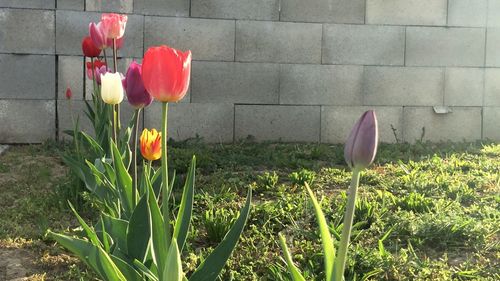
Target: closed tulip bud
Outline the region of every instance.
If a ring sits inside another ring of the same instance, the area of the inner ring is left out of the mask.
[[[104,49],[108,46],[107,41],[106,35],[105,35],[102,27],[102,23],[100,22],[96,24],[92,22],[92,23],[89,24],[89,34],[95,46],[100,49]]]
[[[154,129],[150,130],[144,129],[141,135],[140,140],[140,149],[141,153],[145,159],[152,161],[157,160],[161,158],[161,133]]]
[[[103,33],[105,34],[106,38],[117,39],[121,38],[124,34],[127,20],[127,16],[125,15],[121,15],[113,13],[104,13],[101,17],[101,21]]]
[[[88,57],[97,57],[100,55],[101,51],[100,49],[96,47],[92,39],[88,36],[86,37],[84,37],[82,41],[82,50],[84,55]]]
[[[369,110],[364,113],[354,126],[349,136],[345,145],[344,154],[345,160],[350,167],[356,169],[363,169],[369,166],[373,161],[377,152],[378,138],[378,127],[377,120],[374,110]]]
[[[107,72],[101,76],[101,94],[102,98],[105,103],[113,105],[121,103],[124,97],[123,89],[122,80],[120,73],[113,73]]]
[[[72,98],[72,92],[70,87],[67,87],[65,94],[65,95],[68,100]]]
[[[189,87],[191,67],[191,60],[192,56],[190,51],[183,52],[164,45],[157,47],[152,47],[148,49],[144,56],[142,67],[142,77],[146,90],[157,100],[163,102],[176,102],[182,99],[185,95]]]
[[[126,74],[126,78],[123,83],[126,90],[127,97],[128,101],[133,107],[137,109],[145,107],[151,104],[153,99],[151,95],[147,92],[144,86],[142,79],[142,74],[141,65],[134,61],[133,61],[129,67]]]

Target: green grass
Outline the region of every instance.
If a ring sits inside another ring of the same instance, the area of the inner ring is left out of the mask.
[[[418,143],[414,145],[405,144],[381,145],[374,165],[361,176],[360,196],[356,206],[356,215],[347,268],[349,280],[500,280],[500,221],[500,145],[493,143]],[[190,255],[184,255],[185,270],[189,272],[212,250],[235,217],[249,187],[254,189],[252,213],[239,244],[223,273],[222,280],[289,280],[278,243],[277,233],[282,232],[286,235],[294,260],[304,272],[308,280],[321,280],[323,273],[321,247],[312,206],[302,185],[305,181],[309,182],[321,203],[333,234],[340,233],[350,173],[343,160],[343,149],[342,145],[304,144],[246,143],[207,145],[197,139],[185,142],[171,142],[169,167],[176,169],[180,176],[176,189],[181,190],[182,175],[188,166],[192,154],[196,154],[198,163],[193,225],[188,239]],[[43,236],[45,229],[68,230],[77,225],[62,200],[64,188],[73,183],[56,154],[62,148],[59,144],[27,147],[14,147],[0,157],[0,204],[7,208],[0,208],[0,248],[15,247],[27,249],[32,252],[35,265],[32,271],[34,275],[44,275],[45,280],[92,280],[92,275],[73,258],[67,256]],[[86,219],[95,218],[95,214],[87,210]],[[91,209],[88,203],[82,209]]]

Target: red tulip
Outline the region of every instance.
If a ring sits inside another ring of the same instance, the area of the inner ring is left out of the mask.
[[[378,138],[378,123],[374,110],[369,110],[364,113],[354,126],[345,145],[344,156],[347,163],[351,168],[359,169],[363,169],[369,166],[373,161],[377,152]]]
[[[87,36],[83,38],[82,43],[82,50],[84,55],[88,57],[97,57],[100,55],[101,51],[99,48],[97,48],[90,36]]]
[[[188,89],[190,80],[191,62],[192,55],[190,50],[183,52],[164,45],[163,46],[153,47],[148,49],[144,56],[142,67],[142,77],[146,90],[156,99],[162,102],[176,102],[182,99],[185,95]]]
[[[106,38],[117,39],[121,38],[124,34],[127,20],[127,16],[126,15],[122,15],[111,13],[104,13],[101,17],[102,30],[106,37]]]
[[[107,39],[102,27],[103,26],[101,22],[100,22],[96,24],[92,22],[92,23],[89,24],[89,34],[96,47],[102,50],[109,46],[107,43]]]
[[[72,92],[70,87],[68,86],[66,90],[65,95],[68,100],[72,98]]]

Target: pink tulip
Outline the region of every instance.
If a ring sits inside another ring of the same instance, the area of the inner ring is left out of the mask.
[[[127,20],[127,16],[125,15],[121,15],[113,13],[104,13],[101,17],[101,21],[103,33],[105,34],[106,38],[117,39],[121,38],[124,34]]]
[[[100,22],[96,24],[92,22],[92,23],[89,24],[89,34],[96,47],[102,50],[109,46],[111,45],[107,44],[107,39],[102,28],[102,23]]]
[[[369,166],[373,161],[377,152],[378,138],[378,123],[374,110],[369,110],[364,113],[354,126],[345,145],[344,154],[345,159],[349,167],[356,169],[363,169]]]
[[[123,45],[124,39],[126,37],[122,37],[118,39],[116,39],[116,49],[121,49]],[[109,38],[107,40],[107,46],[108,46],[112,47],[113,45],[113,40]]]

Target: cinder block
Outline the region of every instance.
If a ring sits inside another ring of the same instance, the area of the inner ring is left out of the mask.
[[[268,20],[279,20],[279,0],[255,0],[251,1],[245,0],[191,0],[191,17],[212,18],[239,19]]]
[[[487,33],[486,48],[486,66],[496,67],[500,66],[500,50],[498,47],[500,44],[500,27],[494,27],[490,28],[487,28],[486,35]]]
[[[406,67],[371,67],[367,66],[364,70],[364,82],[363,86],[364,94],[364,105],[427,105],[429,106],[442,105],[443,101],[444,77],[444,70],[440,68]]]
[[[183,140],[198,137],[202,137],[204,141],[212,143],[225,143],[233,141],[234,113],[234,106],[231,104],[214,104],[180,103],[175,104],[169,104],[168,115],[168,137],[177,140]],[[161,120],[162,116],[161,103],[155,102],[149,107],[145,109],[145,127],[149,129],[154,128],[161,130]]]
[[[71,88],[74,100],[82,100],[84,96],[83,95],[84,68],[84,61],[83,57],[75,56],[59,56],[58,61],[58,91],[57,95],[58,99],[66,99],[65,95],[67,87]]]
[[[378,106],[374,107],[360,106],[322,106],[321,111],[321,142],[326,143],[344,143],[347,139],[353,126],[365,111],[370,110],[375,110],[378,122],[379,136],[380,142],[394,143],[403,141],[403,107],[396,107]]]
[[[0,99],[54,99],[55,95],[55,57],[50,55],[18,55],[0,54]]]
[[[57,9],[70,10],[76,10],[83,11],[85,8],[85,0],[57,0]]]
[[[319,65],[304,65],[282,64],[280,74],[280,104],[313,105],[362,105],[362,92],[363,70],[362,66]]]
[[[189,16],[190,5],[190,1],[184,0],[134,0],[134,12],[147,15],[157,15],[170,16],[185,17]]]
[[[55,139],[55,100],[0,100],[0,125],[0,143],[39,143],[49,139]]]
[[[452,106],[482,106],[483,102],[484,82],[484,69],[480,68],[447,68],[445,72],[445,87],[444,104]]]
[[[498,141],[500,141],[500,107],[484,107],[483,110],[483,138]]]
[[[320,132],[320,106],[294,106],[272,105],[235,105],[235,140],[243,139],[250,136],[259,141],[267,140],[291,142],[319,142]]]
[[[385,24],[408,25],[446,25],[447,9],[447,0],[367,0],[366,5],[366,23],[371,24]]]
[[[236,61],[261,62],[296,63],[321,63],[321,39],[322,28],[321,24],[295,23],[274,22],[252,21],[236,21]]]
[[[364,23],[365,11],[365,0],[320,0],[314,1],[314,4],[309,1],[297,0],[281,0],[281,21],[315,22],[350,23]]]
[[[44,9],[54,9],[55,7],[55,0],[0,0],[0,7],[19,8],[25,8]],[[67,1],[69,0],[65,0],[63,1]]]
[[[485,33],[485,29],[477,28],[453,28],[431,27],[407,27],[406,46],[406,65],[425,66],[484,66]]]
[[[55,48],[54,27],[54,11],[23,9],[0,9],[0,52],[7,53],[47,54],[54,54]]]
[[[487,22],[488,4],[488,0],[449,0],[448,7],[448,26],[463,26],[478,27],[482,27],[486,26]]]
[[[404,107],[403,114],[404,140],[410,142],[414,142],[418,140],[428,141],[444,141],[448,140],[457,142],[462,141],[473,141],[481,138],[481,107],[453,107],[451,113],[443,114],[436,114],[432,107]]]
[[[328,64],[352,64],[385,65],[404,65],[405,39],[405,32],[403,27],[364,25],[343,25],[333,24],[324,26],[323,37],[323,53],[322,62]]]
[[[484,106],[500,106],[500,68],[485,68],[485,83],[484,102]]]
[[[192,69],[192,102],[197,103],[229,103],[278,104],[279,86],[279,65],[275,64],[253,63],[215,62],[194,62]]]
[[[70,139],[70,137],[64,132],[68,130],[73,130],[77,120],[79,125],[79,130],[85,132],[91,136],[95,136],[94,128],[91,122],[86,115],[87,107],[84,100],[57,100],[58,121],[59,139]],[[123,130],[131,123],[134,113],[134,109],[126,102],[122,102],[120,105],[120,117],[122,129]],[[143,116],[141,112],[141,117],[139,129],[139,135],[142,130]],[[111,118],[111,115],[105,118]]]
[[[488,0],[488,18],[487,22],[488,27],[500,27],[500,1],[496,0]]]
[[[133,13],[133,0],[86,0],[86,11],[108,12],[125,13]]]
[[[190,49],[195,60],[233,61],[234,57],[235,22],[231,20],[213,20],[201,19],[179,18],[155,17],[147,16],[145,22],[145,31],[144,40],[146,51],[148,47],[153,46],[166,44],[177,49],[184,50]]]
[[[96,13],[58,10],[56,13],[56,50],[57,54],[68,55],[82,55],[81,44],[83,37],[88,36],[89,22],[99,22],[101,13]],[[128,15],[128,19],[124,37],[124,47],[117,52],[119,57],[143,57],[143,16],[137,15]],[[108,59],[112,60],[112,51],[109,47],[106,51],[107,53]]]

